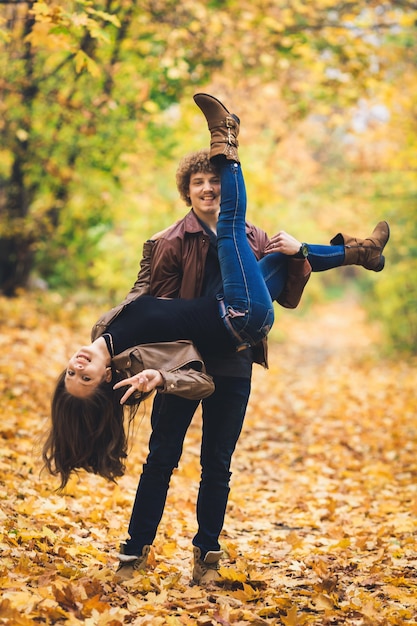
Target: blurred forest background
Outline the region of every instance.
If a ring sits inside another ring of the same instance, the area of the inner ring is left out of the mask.
[[[390,221],[392,234],[386,251],[387,265],[382,275],[351,267],[311,279],[304,304],[337,297],[355,285],[372,316],[382,321],[389,350],[417,353],[417,150],[417,3],[409,1],[253,0],[97,0],[0,1],[0,291],[4,298],[20,296],[29,286],[47,306],[64,304],[70,296],[81,303],[114,304],[126,294],[136,278],[144,240],[185,213],[175,187],[177,161],[188,151],[208,146],[209,136],[203,117],[191,99],[195,91],[207,91],[219,97],[242,119],[241,150],[249,197],[248,218],[272,234],[283,228],[302,240],[327,243],[339,230],[364,238],[381,218]]]

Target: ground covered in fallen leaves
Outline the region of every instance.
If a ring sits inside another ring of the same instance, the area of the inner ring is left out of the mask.
[[[224,586],[205,589],[190,585],[191,539],[196,530],[194,510],[199,477],[200,416],[196,416],[188,435],[180,468],[174,476],[164,517],[154,546],[149,572],[127,583],[120,583],[115,575],[117,546],[124,538],[149,434],[148,409],[140,414],[126,473],[116,486],[84,473],[72,481],[63,496],[54,492],[58,481],[41,472],[40,449],[47,423],[51,385],[74,348],[88,339],[89,329],[99,312],[80,303],[69,303],[56,296],[22,296],[13,300],[1,299],[0,357],[1,433],[0,472],[0,624],[20,625],[43,624],[118,626],[127,624],[157,626],[261,625],[282,624],[286,626],[327,625],[375,626],[417,624],[417,413],[417,362],[410,360],[386,360],[377,355],[378,330],[365,324],[363,312],[351,301],[329,305],[304,316],[292,311],[279,315],[279,340],[271,343],[269,372],[255,367],[252,396],[243,432],[234,459],[230,502],[222,541]]]

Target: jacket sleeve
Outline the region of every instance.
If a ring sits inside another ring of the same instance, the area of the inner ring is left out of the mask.
[[[277,301],[282,307],[293,309],[297,307],[301,299],[305,287],[310,277],[312,269],[310,264],[307,259],[289,258],[287,278],[282,292]]]
[[[112,363],[115,369],[125,377],[130,377],[146,369],[156,369],[161,373],[163,380],[163,386],[157,388],[158,392],[177,395],[189,399],[202,399],[212,394],[214,390],[214,384],[212,378],[206,372],[203,360],[191,341],[185,340],[180,341],[149,344],[143,344],[126,350],[113,358]]]
[[[151,260],[153,251],[156,241],[148,240],[143,244],[143,254],[140,263],[140,269],[136,281],[124,300],[123,304],[131,301],[142,295],[148,295],[150,292]]]
[[[150,293],[155,297],[178,298],[181,286],[183,271],[182,266],[181,251],[177,249],[180,242],[176,240],[170,241],[162,238],[156,242],[153,251],[150,266]]]
[[[159,393],[174,394],[192,400],[196,400],[205,398],[212,394],[215,387],[211,376],[203,372],[190,368],[183,368],[170,372],[163,370],[159,370],[164,380],[164,384],[163,388],[158,388]]]

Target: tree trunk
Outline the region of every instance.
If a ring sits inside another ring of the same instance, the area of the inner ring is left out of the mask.
[[[35,2],[31,1],[27,3],[23,34],[23,57],[25,73],[25,85],[21,93],[21,102],[26,110],[26,114],[19,124],[21,132],[20,137],[16,137],[13,149],[14,158],[9,179],[2,182],[6,192],[0,196],[0,291],[7,296],[13,296],[18,288],[25,287],[32,267],[34,254],[33,249],[33,233],[28,232],[25,222],[29,212],[34,193],[27,181],[25,175],[25,166],[30,158],[30,141],[32,106],[38,90],[38,84],[34,78],[33,65],[33,55],[30,42],[25,38],[31,33],[34,23],[34,16],[29,12]]]
[[[33,252],[31,248],[31,244],[21,239],[15,238],[13,239],[0,239],[0,290],[6,296],[11,297],[15,295],[17,290],[26,286],[33,263]]]

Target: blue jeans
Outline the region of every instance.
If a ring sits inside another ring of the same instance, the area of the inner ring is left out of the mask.
[[[220,309],[222,318],[228,322],[227,327],[231,326],[238,337],[236,343],[255,345],[268,334],[274,320],[274,313],[272,300],[262,275],[261,269],[247,241],[245,224],[246,206],[246,191],[241,166],[237,163],[223,159],[219,161],[221,182],[221,207],[217,227],[218,256],[222,275],[224,310]]]
[[[247,241],[245,225],[246,203],[246,191],[242,171],[239,164],[224,159],[219,161],[221,178],[221,208],[217,226],[218,254],[222,276],[223,294],[219,296],[220,314],[237,345],[255,345],[268,334],[274,320],[274,314],[272,301],[277,299],[284,287],[287,276],[288,256],[281,253],[272,253],[257,261]],[[342,265],[345,257],[344,246],[309,245],[308,259],[314,272],[325,271]]]
[[[199,547],[204,555],[207,551],[220,549],[218,539],[223,526],[229,491],[231,458],[240,435],[250,393],[250,379],[236,377],[214,376],[215,390],[213,394],[202,401],[202,414],[203,428],[200,460],[202,471],[197,503],[197,514],[198,530],[193,540],[193,544]],[[173,395],[158,394],[155,399],[151,418],[152,430],[149,445],[149,453],[139,482],[128,530],[130,538],[126,543],[126,553],[140,555],[144,545],[149,545],[153,543],[164,509],[171,476],[173,471],[178,465],[182,452],[184,439],[199,402],[189,400]]]

